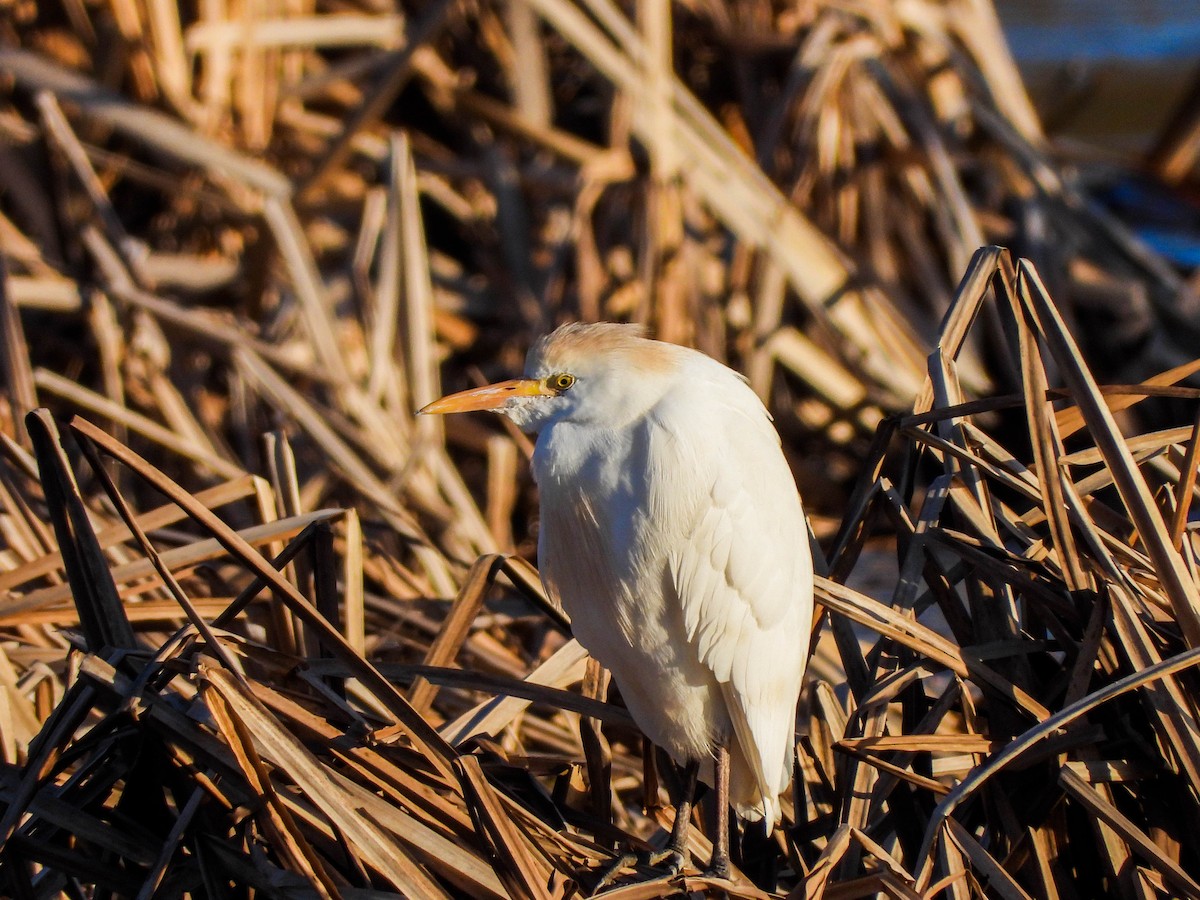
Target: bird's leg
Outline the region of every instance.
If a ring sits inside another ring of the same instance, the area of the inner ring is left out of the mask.
[[[688,831],[698,782],[699,760],[689,760],[684,769],[681,793],[676,805],[675,815],[671,835],[665,850],[651,856],[651,864],[657,866],[666,866],[673,874],[681,871],[688,859]]]
[[[667,869],[671,875],[677,875],[688,861],[687,836],[698,783],[699,760],[688,761],[684,770],[681,794],[676,804],[675,818],[669,840],[664,850],[650,854],[625,853],[618,857],[603,870],[593,893],[598,894],[612,884],[624,867],[636,864],[646,864]]]
[[[729,800],[730,758],[726,739],[717,744],[715,767],[715,782],[717,810],[715,831],[712,854],[705,875],[716,878],[728,879],[730,875],[729,836]]]

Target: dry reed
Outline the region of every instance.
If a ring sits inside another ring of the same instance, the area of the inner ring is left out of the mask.
[[[447,386],[514,370],[530,337],[562,318],[634,318],[742,368],[774,412],[825,551],[817,648],[799,719],[799,774],[783,828],[767,842],[748,840],[733,884],[656,880],[619,887],[610,897],[660,897],[686,890],[742,897],[1200,896],[1197,693],[1200,634],[1196,530],[1188,523],[1200,445],[1196,300],[1184,280],[1095,204],[1050,153],[984,0],[671,7],[648,0],[632,16],[607,0],[354,6],[208,2],[191,11],[157,0],[13,5],[0,12],[1,252],[0,590],[0,892],[14,896],[560,897],[588,889],[616,849],[663,842],[670,780],[542,590],[530,563],[528,440],[496,423],[416,421],[411,411]],[[1169,171],[1186,173],[1193,131],[1181,124]],[[709,849],[699,814],[690,835],[697,860]]]

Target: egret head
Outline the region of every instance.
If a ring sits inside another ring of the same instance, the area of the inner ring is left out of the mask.
[[[588,324],[567,324],[538,339],[528,352],[524,377],[449,395],[423,408],[420,413],[432,414],[484,410],[499,411],[524,430],[535,433],[557,421],[606,424],[616,427],[642,414],[662,393],[664,380],[676,367],[675,355],[681,348],[644,338],[641,326],[606,323]]]

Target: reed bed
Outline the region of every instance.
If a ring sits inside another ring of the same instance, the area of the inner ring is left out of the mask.
[[[744,370],[777,419],[822,547],[814,660],[798,718],[798,779],[780,831],[740,848],[734,882],[624,878],[609,896],[966,897],[1200,896],[1197,697],[1200,627],[1195,531],[1189,519],[1198,462],[1197,302],[1187,280],[1088,197],[1088,181],[1053,156],[983,0],[619,7],[604,0],[387,4],[113,1],[1,8],[0,294],[0,893],[17,897],[104,896],[556,897],[587,893],[618,850],[662,844],[672,779],[538,585],[525,438],[493,420],[418,421],[411,412],[443,390],[513,373],[530,338],[563,319],[634,319]],[[1189,129],[1170,149],[1174,178],[1189,171]],[[697,861],[709,848],[699,813],[690,834]]]

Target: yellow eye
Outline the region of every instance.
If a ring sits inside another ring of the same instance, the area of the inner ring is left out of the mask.
[[[568,373],[559,373],[548,377],[547,382],[549,387],[558,392],[563,392],[570,389],[576,381],[575,376]]]

